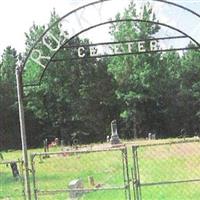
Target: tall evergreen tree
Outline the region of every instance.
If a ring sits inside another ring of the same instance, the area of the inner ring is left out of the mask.
[[[4,51],[2,57],[2,61],[0,69],[0,123],[0,147],[2,148],[6,148],[10,147],[11,148],[15,148],[20,146],[20,135],[18,127],[18,116],[16,100],[17,100],[16,93],[15,69],[16,68],[17,60],[17,53],[15,49],[9,46]]]
[[[71,49],[64,48],[57,53],[56,59],[63,61],[58,62],[52,62],[46,71],[41,84],[39,87],[26,88],[27,102],[27,108],[35,114],[44,128],[39,138],[43,138],[49,135],[64,138],[69,141],[73,134],[80,133],[80,132],[90,134],[90,135],[80,139],[83,142],[97,141],[105,139],[105,135],[110,132],[110,121],[116,116],[115,97],[112,78],[107,71],[107,61],[103,59],[101,60],[94,59],[80,60],[70,59],[75,57],[77,53]],[[25,74],[25,79],[34,78],[35,74],[37,75],[37,66],[33,63],[29,61]],[[91,43],[88,39],[83,38],[81,39],[77,37],[70,42],[69,45],[82,45]],[[56,38],[60,39],[60,31],[59,27],[54,27],[51,32]],[[34,35],[36,39],[40,33],[40,28],[35,29],[31,29],[30,35]],[[51,14],[50,25],[57,19],[56,13]],[[34,39],[27,33],[27,44],[32,44]],[[45,47],[40,46],[40,51],[45,51]]]
[[[156,123],[155,117],[152,112],[155,106],[155,95],[151,92],[155,89],[153,87],[157,73],[156,72],[159,66],[159,62],[161,54],[157,53],[153,53],[151,54],[135,55],[119,57],[115,57],[111,59],[109,66],[109,70],[115,78],[118,84],[118,90],[116,91],[119,99],[122,101],[123,105],[121,116],[124,120],[123,120],[127,127],[127,131],[131,137],[137,137],[142,135],[146,130],[151,131],[156,128]],[[142,40],[146,40],[154,37],[154,36],[159,30],[159,26],[155,24],[151,24],[142,22],[134,22],[128,21],[123,23],[119,22],[111,26],[111,34],[115,41],[128,41],[138,39]],[[124,12],[123,14],[118,14],[115,19],[131,19],[140,18],[139,16],[146,20],[152,21],[156,20],[155,16],[152,11],[150,4],[146,4],[139,14],[137,14],[135,5],[132,0],[129,6]],[[136,44],[133,48],[138,51]]]

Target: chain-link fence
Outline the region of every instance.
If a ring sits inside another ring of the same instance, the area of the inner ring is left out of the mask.
[[[200,141],[196,140],[184,141],[180,141],[160,144],[154,144],[150,141],[144,145],[132,146],[132,154],[130,151],[131,149],[123,146],[118,148],[99,149],[93,150],[88,147],[86,149],[44,153],[31,153],[31,159],[32,175],[30,181],[32,189],[32,199],[38,200],[61,200],[65,199],[96,200],[131,200],[132,193],[135,200],[199,200],[200,194]],[[23,162],[19,160],[13,161],[6,161],[4,160],[0,162],[0,199],[13,200],[20,200],[24,199],[23,167]],[[132,163],[131,154],[133,159]]]
[[[34,198],[36,199],[53,200],[73,199],[92,200],[107,200],[116,199],[114,200],[130,199],[130,190],[128,172],[127,149],[124,147],[120,148],[116,148],[97,150],[84,150],[66,151],[50,153],[35,153],[31,155],[32,171],[33,176]]]
[[[11,161],[7,160],[3,160],[1,161],[0,162],[0,199],[5,200],[20,200],[25,199],[24,192],[23,172],[23,162],[20,160],[13,160]]]
[[[135,199],[138,200],[192,200],[200,200],[200,144],[199,140],[197,141],[184,141],[166,144],[161,144],[133,146],[133,152],[134,166],[133,175],[135,183],[134,185]]]

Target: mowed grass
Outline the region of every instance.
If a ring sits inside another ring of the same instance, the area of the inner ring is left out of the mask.
[[[37,187],[38,188],[43,191],[50,190],[68,189],[68,186],[71,181],[77,179],[81,179],[85,188],[93,189],[93,188],[97,187],[101,188],[106,187],[121,187],[124,185],[123,172],[122,158],[121,151],[117,151],[113,152],[103,152],[76,154],[53,155],[41,161],[39,157],[35,158],[36,179]],[[102,192],[97,192],[87,193],[83,195],[82,199],[94,199],[94,194],[96,199],[101,199],[103,196],[103,199],[124,199],[124,191],[116,192],[111,191],[106,194]],[[54,198],[61,199],[69,197],[67,192],[61,195],[55,195]],[[91,185],[88,180],[89,176],[94,178],[94,185]],[[39,198],[41,199],[46,199],[47,197]],[[48,171],[48,173],[44,172]]]
[[[36,188],[40,191],[52,191],[68,189],[68,186],[71,181],[75,179],[81,179],[85,188],[93,189],[94,188],[103,188],[120,187],[124,186],[122,156],[121,151],[107,151],[105,152],[99,152],[79,154],[66,154],[52,155],[48,158],[42,159],[37,155],[34,159],[34,163],[36,179]],[[200,178],[200,145],[199,141],[194,143],[151,146],[146,146],[138,147],[138,153],[141,184],[169,182],[174,181],[197,179]],[[183,183],[156,185],[147,185],[141,187],[142,195],[143,200],[200,200],[200,182],[189,182],[187,183]],[[0,165],[0,198],[10,197],[10,199],[23,199],[22,194],[21,180],[15,180],[12,176],[10,166]],[[81,198],[83,200],[112,200],[121,200],[125,199],[125,194],[124,190],[115,190],[103,191],[99,190],[94,192],[85,193]],[[38,194],[38,199],[45,200],[57,200],[68,199],[69,195],[67,192],[62,192],[49,195]],[[16,151],[17,152],[3,153],[3,154],[6,159],[15,159],[21,157],[21,151]],[[129,145],[128,150],[129,172],[133,166],[131,148]],[[94,177],[94,186],[88,181],[88,177]],[[134,195],[131,186],[132,200]],[[41,152],[41,149],[35,150],[35,152]],[[53,149],[53,150],[57,151],[59,149]]]

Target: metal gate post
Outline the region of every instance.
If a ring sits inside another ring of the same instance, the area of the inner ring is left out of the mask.
[[[36,182],[35,167],[35,160],[34,162],[35,155],[33,154],[30,155],[31,165],[32,177],[33,181],[33,185],[34,199],[37,200],[38,200],[37,191]]]
[[[17,92],[18,100],[19,112],[20,130],[21,134],[21,138],[22,148],[23,158],[25,170],[24,182],[25,184],[25,192],[27,200],[31,200],[31,196],[30,181],[29,176],[28,159],[27,144],[25,128],[24,108],[23,103],[23,91],[22,74],[22,67],[20,66],[19,65],[16,69],[16,74]]]
[[[128,200],[131,200],[131,196],[130,185],[129,170],[128,165],[128,159],[127,146],[124,150],[125,162],[126,169],[127,181],[127,185],[128,189],[127,187],[128,191]]]
[[[122,150],[122,158],[123,168],[124,184],[126,188],[125,189],[125,197],[127,200],[131,200],[131,196],[130,185],[129,170],[128,165],[128,159],[127,148],[126,148]]]
[[[20,175],[22,184],[23,191],[22,189],[23,196],[23,199],[26,200],[25,188],[24,177],[24,165],[23,160],[19,160],[20,163],[19,164],[20,171],[21,177]]]
[[[132,146],[133,163],[133,170],[132,174],[133,178],[133,184],[134,196],[135,200],[142,200],[141,190],[140,179],[139,168],[138,161],[138,157],[137,152],[138,146]]]

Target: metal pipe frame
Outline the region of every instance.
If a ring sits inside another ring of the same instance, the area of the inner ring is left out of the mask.
[[[130,182],[129,172],[128,159],[128,154],[127,149],[126,147],[124,151],[125,161],[126,170],[127,182],[127,188],[128,192],[127,190],[128,194],[127,193],[128,200],[131,200],[131,195],[130,184],[131,180]]]
[[[127,148],[126,148],[122,150],[122,157],[123,169],[124,185],[126,186],[125,189],[125,196],[126,200],[131,200],[131,196],[130,183],[131,182],[130,179],[129,174],[128,159]]]
[[[124,147],[120,147],[108,149],[95,150],[81,151],[66,151],[58,152],[38,153],[32,153],[30,156],[31,167],[33,183],[34,199],[34,200],[38,200],[39,199],[39,195],[46,195],[51,194],[64,193],[72,191],[80,191],[89,192],[104,191],[123,190],[125,191],[127,200],[131,200],[129,176],[128,167],[127,148],[128,147],[122,146]],[[124,185],[122,186],[110,187],[94,188],[74,189],[67,189],[47,190],[41,190],[37,188],[37,184],[36,171],[35,163],[34,159],[38,156],[53,155],[61,155],[64,153],[68,153],[72,155],[81,154],[95,153],[106,152],[115,152],[117,151],[121,151],[122,163],[122,168],[124,180]]]
[[[127,183],[126,175],[125,166],[124,156],[124,152],[122,149],[121,154],[122,161],[123,175],[124,185],[128,184]],[[125,199],[128,200],[127,195],[127,190],[128,189],[124,188],[125,195]]]
[[[25,192],[26,198],[27,200],[31,200],[31,191],[30,184],[29,167],[28,157],[27,144],[26,134],[25,125],[24,109],[23,100],[23,88],[22,71],[22,67],[20,66],[19,65],[16,69],[16,74],[17,92],[18,101],[19,117],[20,127],[21,139],[22,149],[23,159],[25,171],[24,178]]]
[[[36,175],[35,164],[34,159],[35,155],[31,155],[30,157],[31,163],[32,179],[33,179],[33,187],[34,199],[37,200],[38,200],[37,192],[36,181]]]
[[[142,196],[141,187],[140,175],[139,164],[138,151],[137,152],[138,147],[137,147],[135,152],[136,164],[136,172],[137,170],[136,174],[137,172],[138,184],[138,188],[139,200],[142,200]]]
[[[142,200],[141,191],[140,178],[139,173],[138,158],[137,152],[138,146],[132,146],[133,163],[133,168],[134,172],[133,173],[134,177],[133,188],[135,200]]]

